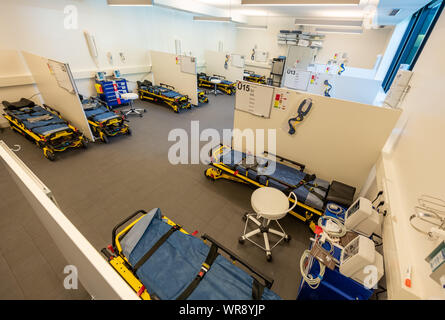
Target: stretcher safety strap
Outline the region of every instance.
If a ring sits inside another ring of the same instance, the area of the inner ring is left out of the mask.
[[[218,253],[218,247],[214,244],[212,244],[208,254],[204,263],[203,263],[199,272],[195,278],[183,292],[178,296],[176,300],[184,300],[188,298],[199,284],[200,282],[208,271],[215,260],[219,254]]]
[[[133,269],[134,273],[149,259],[164,242],[176,231],[181,229],[181,226],[177,225],[175,225],[159,239],[149,251],[134,265]]]

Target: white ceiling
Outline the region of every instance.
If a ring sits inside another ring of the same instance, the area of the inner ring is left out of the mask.
[[[195,1],[215,8],[227,10],[232,14],[240,16],[272,16],[311,17],[332,19],[339,18],[362,19],[366,17],[371,11],[375,10],[374,21],[375,24],[386,25],[392,25],[398,23],[416,11],[431,0],[361,0],[359,6],[264,6],[241,6],[241,0],[195,0]],[[400,8],[400,11],[394,18],[387,15],[393,8]]]

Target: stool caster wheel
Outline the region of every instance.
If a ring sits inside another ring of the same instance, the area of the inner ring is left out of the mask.
[[[144,116],[141,114],[138,116],[142,118]]]
[[[242,217],[242,220],[245,221],[247,220],[248,214],[249,213],[245,213]]]
[[[238,241],[240,244],[244,244],[245,240],[244,241],[243,237],[240,237],[238,240]]]
[[[266,253],[266,259],[269,263],[270,262],[272,261],[272,257],[271,253]]]
[[[147,111],[145,108],[143,112],[146,113]]]
[[[291,236],[290,235],[286,235],[284,238],[285,243],[286,242],[289,242],[291,240]]]

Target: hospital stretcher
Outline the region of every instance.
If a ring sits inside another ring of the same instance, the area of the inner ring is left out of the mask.
[[[153,102],[160,102],[165,104],[172,108],[177,114],[181,110],[186,109],[190,109],[191,107],[190,99],[187,95],[183,95],[175,91],[173,86],[161,83],[160,85],[153,85],[149,80],[144,80],[143,82],[137,81],[138,91],[140,99]]]
[[[267,77],[256,74],[252,71],[245,70],[244,73],[243,80],[260,84],[266,84],[266,78]]]
[[[33,101],[23,98],[20,101],[14,102],[3,101],[4,109],[4,115],[13,130],[21,134],[33,142],[42,149],[45,157],[51,161],[55,161],[55,153],[64,151],[69,148],[76,148],[80,147],[87,148],[87,141],[81,132],[62,118],[59,112],[44,104],[43,107],[36,105]]]
[[[124,122],[127,121],[123,115],[119,115],[109,109],[106,104],[97,98],[91,97],[89,99],[85,99],[80,95],[85,114],[94,136],[106,143],[108,143],[108,137],[117,136],[115,135],[123,134],[132,135],[129,126]]]
[[[141,299],[148,300],[214,300],[281,299],[271,289],[273,281],[256,270],[209,236],[203,235],[202,240],[186,232],[183,228],[161,214],[161,210],[156,208],[148,212],[139,210],[114,227],[112,234],[112,244],[101,250],[109,263],[134,290]],[[250,272],[252,276],[233,263],[239,262],[242,267]],[[230,260],[218,253],[222,251],[229,256]]]
[[[209,101],[208,97],[207,96],[205,91],[200,89],[198,89],[198,102],[202,104],[203,103],[208,103]]]
[[[233,95],[235,93],[236,89],[236,82],[232,82],[227,80],[222,76],[218,75],[208,76],[204,73],[200,73],[197,75],[198,87],[213,89],[214,89],[215,85],[215,83],[211,82],[212,79],[217,79],[221,81],[221,82],[217,84],[217,89],[229,95]]]
[[[304,173],[305,165],[279,156],[274,155],[275,159],[271,159],[270,155],[265,151],[265,158],[249,156],[242,152],[234,150],[227,146],[219,145],[210,150],[210,155],[211,158],[210,167],[204,171],[206,177],[214,181],[220,179],[225,179],[247,184],[254,187],[274,187],[288,194],[293,191],[298,199],[297,204],[293,210],[288,212],[304,222],[308,223],[311,229],[314,230],[319,217],[323,215],[324,207],[328,200],[343,205],[348,206],[352,204],[355,188],[336,181],[331,184],[324,180],[317,178],[316,175]],[[290,201],[293,205],[294,200],[290,197]]]

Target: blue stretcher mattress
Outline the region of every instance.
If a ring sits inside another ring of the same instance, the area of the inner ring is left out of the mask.
[[[97,122],[101,122],[116,118],[118,118],[118,117],[115,113],[110,111],[104,106],[100,106],[91,108],[83,110],[85,111],[85,113],[86,117],[91,120]]]
[[[221,80],[221,84],[230,85],[232,85],[234,83],[227,80],[221,79],[219,80]]]
[[[174,98],[183,96],[179,93],[171,90],[166,91],[162,92],[163,95],[169,98]]]
[[[149,293],[154,293],[162,300],[176,299],[195,278],[207,256],[210,248],[201,240],[193,236],[176,231],[169,237],[147,261],[137,270],[136,274],[146,288]],[[252,290],[253,278],[244,271],[236,266],[229,260],[220,255],[216,259],[207,273],[196,288],[188,298],[190,300],[245,300],[252,299]],[[140,259],[171,227],[162,218],[160,209],[156,208],[152,210],[142,218],[127,234],[121,241],[123,252],[129,261],[131,265],[135,265]],[[268,300],[276,300],[281,298],[269,289],[265,287],[262,298]]]
[[[248,170],[247,174],[248,178],[255,180],[265,186],[268,179],[269,181],[268,186],[276,188],[283,191],[288,189],[288,187],[272,179],[266,178],[269,176],[291,185],[297,185],[304,178],[306,174],[294,168],[285,165],[281,163],[275,162],[275,171],[267,170],[258,179],[258,174],[252,170],[246,169]],[[293,190],[298,199],[298,201],[311,207],[322,211],[324,204],[322,200],[311,192],[304,186],[301,186]],[[242,152],[232,150],[229,152],[224,154],[219,160],[233,170],[236,164],[239,164],[246,155]],[[317,178],[309,183],[316,184],[327,189],[329,188],[330,182]],[[257,162],[269,162],[268,168],[273,168],[271,160],[257,157]],[[313,190],[324,199],[326,196],[326,192],[318,188]],[[240,174],[245,175],[247,170],[240,165],[236,167]]]
[[[27,129],[37,134],[44,135],[44,136],[56,132],[69,129],[64,120],[58,117],[52,113],[46,110],[39,106],[36,106],[28,108],[28,107],[17,110],[10,110],[9,112],[15,117],[20,120]],[[33,121],[41,117],[45,118],[41,120]]]

